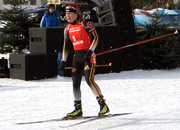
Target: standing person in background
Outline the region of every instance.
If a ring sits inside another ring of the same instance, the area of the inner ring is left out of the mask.
[[[44,15],[41,20],[40,26],[41,28],[46,27],[60,27],[61,25],[60,16],[58,12],[56,11],[55,10],[55,5],[51,4],[48,6],[48,10]]]
[[[82,19],[79,14],[80,12],[78,6],[74,4],[71,4],[66,7],[66,18],[69,24],[66,27],[64,31],[64,43],[63,47],[61,64],[59,68],[62,72],[65,68],[66,61],[69,53],[69,46],[68,44],[72,42],[75,54],[72,67],[73,92],[74,96],[74,102],[75,110],[70,113],[69,112],[65,118],[81,117],[83,114],[81,100],[81,93],[80,86],[82,78],[84,71],[86,81],[89,86],[93,92],[100,106],[100,111],[97,115],[101,116],[109,112],[109,109],[103,98],[103,96],[100,89],[94,80],[94,76],[96,64],[95,54],[94,51],[98,43],[98,35],[94,27],[91,22]],[[71,42],[68,41],[71,40]]]

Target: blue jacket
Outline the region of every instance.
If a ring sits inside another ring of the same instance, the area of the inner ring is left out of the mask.
[[[41,28],[46,27],[60,27],[61,25],[60,16],[58,12],[56,10],[53,14],[53,16],[49,11],[45,13],[41,20],[40,26]]]

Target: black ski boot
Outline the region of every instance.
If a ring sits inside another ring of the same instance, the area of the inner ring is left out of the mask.
[[[98,100],[98,102],[100,106],[100,112],[97,114],[100,116],[106,115],[105,114],[110,112],[110,111],[106,103],[105,104],[105,100],[102,98]]]
[[[81,102],[77,102],[79,103],[75,102],[75,106],[74,104],[75,108],[76,109],[72,112],[67,114],[68,119],[69,118],[73,118],[82,117],[83,111],[82,110],[82,106]]]

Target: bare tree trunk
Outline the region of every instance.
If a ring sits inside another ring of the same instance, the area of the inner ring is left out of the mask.
[[[159,4],[159,0],[157,0],[156,3],[156,8],[158,8]]]
[[[172,0],[172,9],[174,9],[174,0]]]
[[[162,6],[162,8],[166,8],[167,2],[170,0],[163,0],[161,4]]]

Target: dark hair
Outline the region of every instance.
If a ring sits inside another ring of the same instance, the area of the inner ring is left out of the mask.
[[[48,9],[52,7],[56,7],[55,6],[54,4],[49,4]]]

